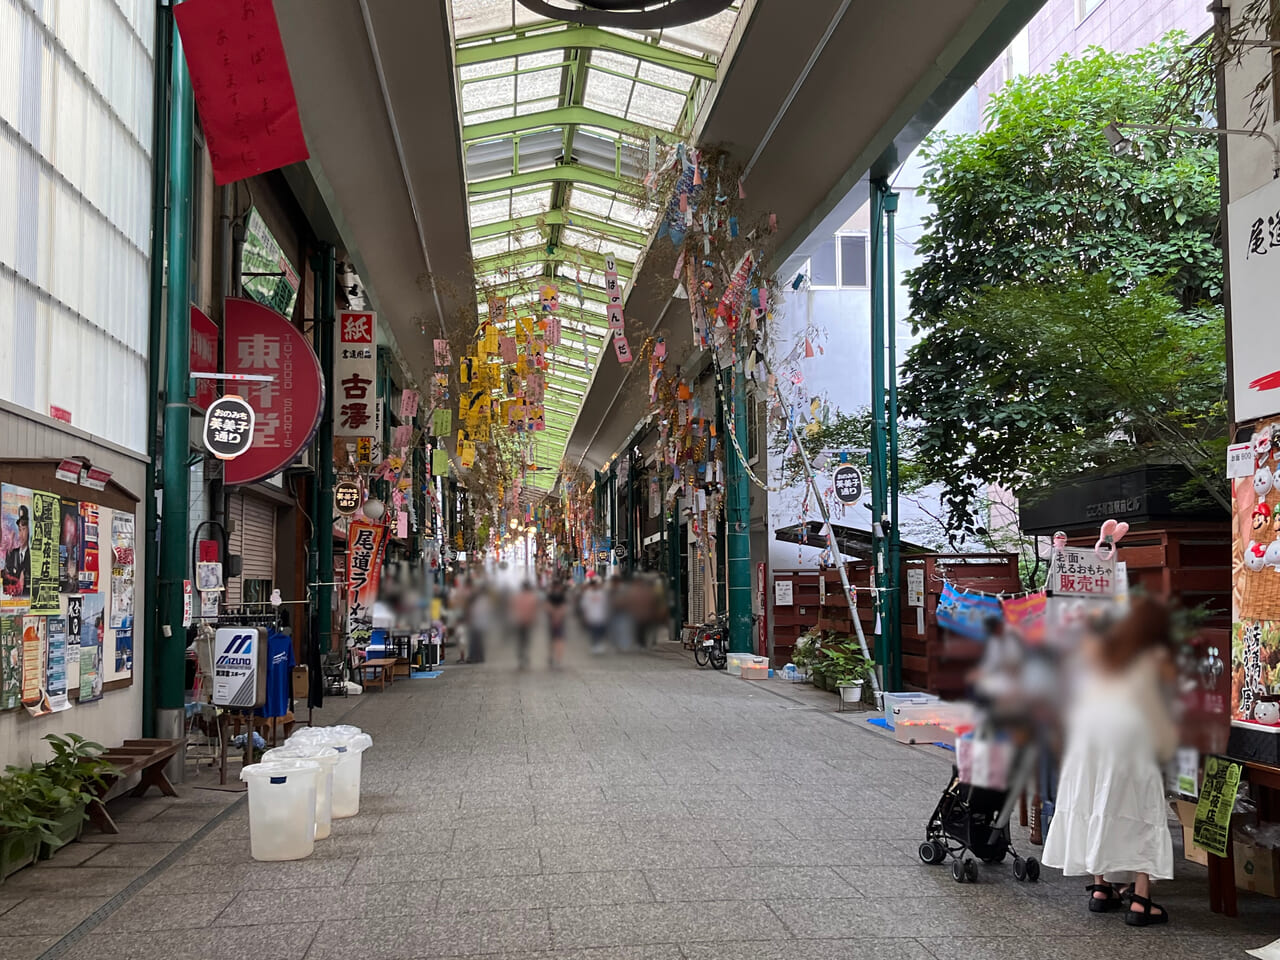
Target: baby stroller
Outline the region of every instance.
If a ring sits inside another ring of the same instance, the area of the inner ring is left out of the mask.
[[[984,736],[963,738],[957,742],[957,765],[953,765],[951,778],[927,824],[926,839],[918,849],[919,860],[928,865],[940,864],[950,858],[953,878],[958,882],[977,882],[978,873],[976,858],[988,864],[1002,863],[1008,854],[1013,853],[1013,871],[1016,881],[1036,882],[1040,876],[1040,863],[1033,857],[1022,858],[1014,849],[1010,834],[1009,823],[1013,807],[1034,769],[1034,750],[1029,747],[1018,749],[1010,740]]]

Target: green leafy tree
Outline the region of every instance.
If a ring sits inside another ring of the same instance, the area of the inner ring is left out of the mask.
[[[1183,55],[1179,36],[1126,56],[1093,49],[1078,58],[1064,57],[1046,74],[1015,79],[992,98],[984,132],[938,137],[927,143],[924,189],[933,206],[918,248],[923,262],[906,277],[918,340],[903,365],[902,414],[918,422],[917,457],[923,469],[944,485],[949,526],[972,533],[984,523],[975,513],[987,484],[1001,484],[1021,495],[1083,471],[1138,462],[1181,462],[1214,496],[1225,421],[1218,180],[1216,146],[1200,138],[1138,135],[1133,152],[1117,156],[1102,131],[1112,121],[1199,123],[1192,111],[1170,117],[1172,77]]]

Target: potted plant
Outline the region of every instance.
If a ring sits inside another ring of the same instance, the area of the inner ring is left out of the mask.
[[[815,630],[810,630],[798,637],[792,652],[792,662],[806,679],[814,679],[813,675],[814,667],[821,661],[822,645],[821,633]]]
[[[11,770],[0,778],[0,881],[35,861],[41,841],[47,834],[51,821],[37,815],[34,811],[29,793],[29,780]]]
[[[842,704],[858,703],[862,700],[864,684],[871,674],[874,665],[862,653],[858,645],[848,642],[828,650],[828,664],[833,683],[840,695]]]
[[[29,776],[32,805],[37,814],[50,821],[46,836],[42,837],[40,857],[46,859],[63,846],[79,837],[86,817],[86,806],[97,795],[96,788],[105,785],[105,776],[115,768],[100,757],[104,747],[75,734],[65,737],[49,734],[44,737],[53,750],[54,758],[42,765],[33,765],[31,769],[19,775]]]

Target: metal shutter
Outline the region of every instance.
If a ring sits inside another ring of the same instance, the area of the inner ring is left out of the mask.
[[[689,579],[688,590],[687,623],[700,624],[707,620],[706,603],[705,563],[694,530],[694,523],[687,524],[688,537]]]
[[[242,602],[242,578],[274,580],[275,558],[275,507],[270,501],[237,492],[232,494],[229,506],[229,516],[234,522],[234,528],[229,535],[230,553],[242,556],[242,576],[228,580],[226,602],[234,606]]]

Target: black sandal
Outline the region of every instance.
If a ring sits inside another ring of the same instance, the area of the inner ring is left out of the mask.
[[[1130,898],[1131,904],[1137,904],[1142,910],[1135,910],[1130,907],[1126,914],[1125,921],[1127,925],[1138,926],[1142,927],[1167,923],[1169,918],[1167,912],[1163,906],[1153,903],[1150,899],[1133,894]],[[1159,910],[1159,913],[1153,913],[1152,910]]]
[[[1102,883],[1104,884],[1090,884],[1085,889],[1090,893],[1089,906],[1089,912],[1101,913],[1110,912],[1118,909],[1123,905],[1123,901],[1112,884]],[[1098,893],[1105,894],[1104,898],[1093,895]]]

